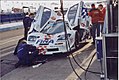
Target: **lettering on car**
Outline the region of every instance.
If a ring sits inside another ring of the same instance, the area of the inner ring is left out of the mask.
[[[44,40],[41,39],[37,40],[36,44],[43,45],[49,45],[51,42],[53,45],[54,41],[55,40],[49,39],[51,40]]]

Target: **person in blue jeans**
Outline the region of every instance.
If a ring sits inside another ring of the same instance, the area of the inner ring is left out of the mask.
[[[97,36],[101,35],[100,34],[100,25],[99,21],[102,16],[102,14],[100,10],[96,8],[95,9],[95,4],[92,4],[91,6],[92,8],[89,12],[89,16],[91,17],[92,25],[92,34],[93,40],[93,44],[95,44],[95,35],[96,37],[95,33],[96,35],[96,29],[97,31]]]
[[[100,36],[100,23],[93,23],[92,28],[92,34],[93,40],[93,44],[95,44],[96,31],[97,29],[97,37]]]

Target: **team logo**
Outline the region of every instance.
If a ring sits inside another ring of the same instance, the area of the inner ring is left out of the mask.
[[[41,39],[37,40],[36,44],[43,45],[49,45],[51,42],[53,45],[54,41],[55,40],[50,39],[52,40],[46,40],[48,39],[44,40]]]

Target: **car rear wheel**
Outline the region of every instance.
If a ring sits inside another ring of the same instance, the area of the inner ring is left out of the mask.
[[[75,36],[75,41],[74,46],[76,50],[79,46],[79,34],[77,32]]]

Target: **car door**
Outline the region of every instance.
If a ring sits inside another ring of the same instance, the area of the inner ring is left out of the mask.
[[[36,31],[40,32],[41,30],[45,25],[51,18],[52,16],[56,17],[56,13],[52,10],[46,7],[40,6],[36,13],[34,20],[32,23],[29,33],[30,31],[30,33],[35,30]]]
[[[69,22],[70,25],[71,25],[71,28],[73,28],[77,26],[80,25],[80,28],[84,28],[82,26],[83,23],[86,24],[86,19],[84,19],[84,16],[87,16],[87,15],[84,15],[88,13],[84,11],[84,5],[85,5],[83,1],[81,1],[80,3],[78,3],[72,6],[68,10],[65,17],[66,20]],[[82,14],[84,14],[82,15]],[[84,12],[83,11],[84,11]],[[82,18],[83,17],[83,18]]]
[[[72,29],[75,25],[76,18],[78,14],[77,11],[78,13],[78,5],[80,4],[76,4],[72,6],[68,9],[68,10],[66,14],[65,18],[72,27],[71,27]]]

